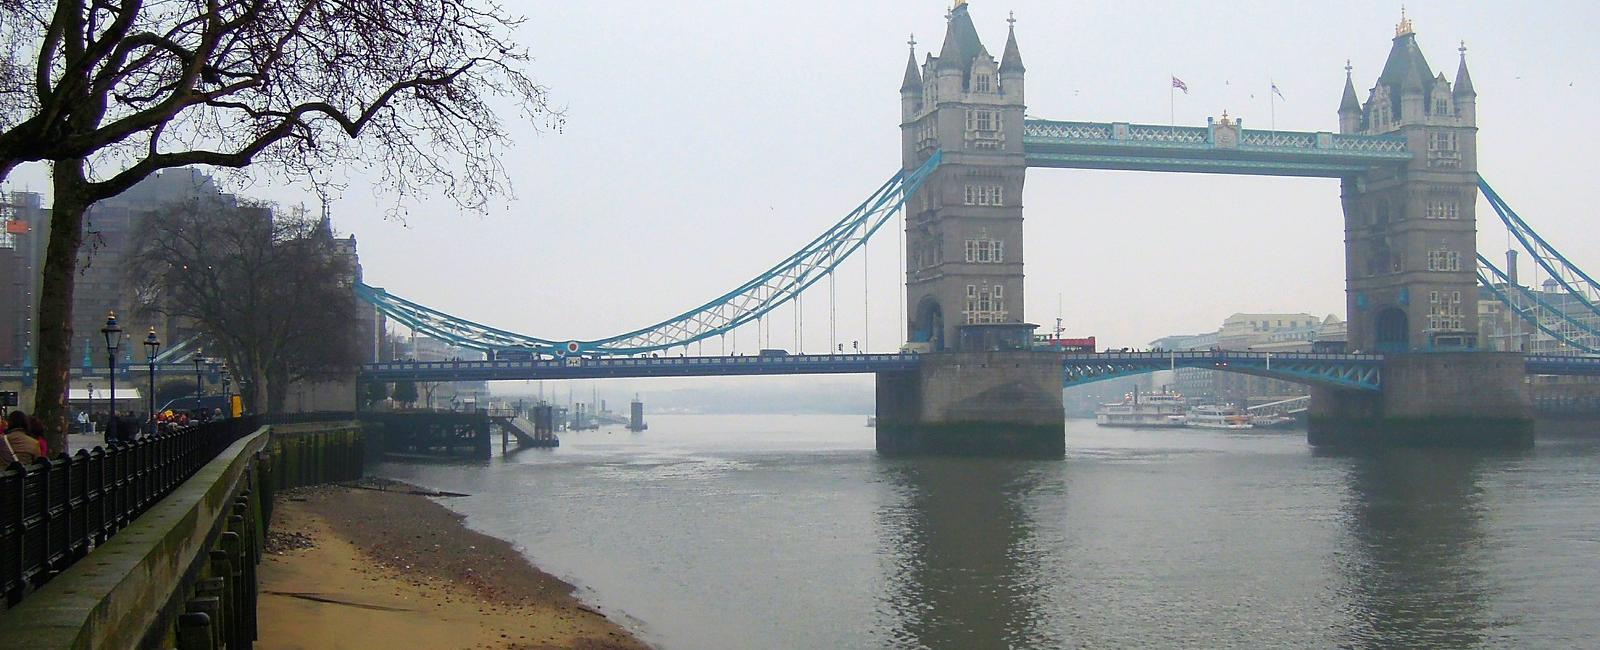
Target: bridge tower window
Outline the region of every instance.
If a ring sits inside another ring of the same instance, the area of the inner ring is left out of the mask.
[[[966,301],[965,322],[969,324],[994,323],[1005,323],[1007,314],[1004,301],[1004,285],[967,285],[968,296]]]
[[[973,91],[977,93],[993,93],[993,79],[991,75],[985,73],[975,74],[973,85]]]
[[[1428,270],[1433,271],[1460,271],[1460,253],[1457,251],[1443,249],[1429,252]]]
[[[967,263],[1004,263],[1004,241],[985,238],[978,239],[969,239],[965,241],[965,258]]]
[[[1430,201],[1427,205],[1425,211],[1425,217],[1429,219],[1453,220],[1460,218],[1459,213],[1459,204],[1454,201]]]
[[[998,185],[966,185],[964,189],[964,201],[965,205],[989,206],[1002,206],[1004,202],[1003,186]]]

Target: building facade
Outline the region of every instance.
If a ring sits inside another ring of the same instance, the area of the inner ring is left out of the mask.
[[[1154,340],[1149,344],[1152,349],[1179,351],[1218,349],[1265,352],[1312,352],[1331,342],[1343,343],[1347,324],[1333,315],[1320,318],[1308,313],[1236,313],[1226,318],[1216,331],[1197,334],[1173,335]],[[1180,368],[1171,371],[1170,384],[1161,378],[1156,381],[1183,395],[1192,403],[1227,403],[1251,405],[1309,394],[1305,385],[1268,378],[1196,368]]]

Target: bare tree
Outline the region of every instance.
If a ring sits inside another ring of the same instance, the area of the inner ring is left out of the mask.
[[[510,37],[521,21],[488,0],[7,0],[0,2],[0,181],[22,162],[52,163],[53,211],[39,305],[39,362],[35,410],[52,432],[52,445],[62,440],[62,400],[70,358],[72,293],[84,212],[93,202],[116,195],[161,169],[196,164],[235,168],[265,162],[291,178],[328,181],[328,170],[359,163],[403,197],[425,186],[441,186],[463,206],[479,208],[506,183],[495,153],[509,138],[491,103],[506,98],[530,124],[559,125],[560,115],[546,103],[546,92],[522,71],[530,58]]]
[[[241,377],[241,395],[253,412],[281,412],[290,383],[333,379],[353,375],[359,356],[352,260],[337,250],[332,232],[301,209],[276,215],[269,206],[256,204],[233,205],[221,197],[172,204],[166,209],[145,214],[126,262],[127,280],[133,284],[139,311],[194,325]]]

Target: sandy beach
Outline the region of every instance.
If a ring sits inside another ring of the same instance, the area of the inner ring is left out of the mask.
[[[572,585],[532,567],[509,543],[467,529],[459,516],[403,484],[371,481],[360,487],[330,486],[279,493],[268,551],[261,568],[260,647],[269,650],[325,650],[381,648],[555,650],[631,650],[648,648],[621,627],[574,598]]]

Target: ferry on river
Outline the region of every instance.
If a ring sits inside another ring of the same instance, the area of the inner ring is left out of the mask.
[[[1169,393],[1157,393],[1142,396],[1136,391],[1127,396],[1122,402],[1101,404],[1096,410],[1096,423],[1101,426],[1144,427],[1184,427],[1184,401],[1181,395]]]
[[[1227,429],[1248,429],[1252,428],[1250,416],[1234,406],[1202,405],[1189,410],[1185,419],[1186,426],[1200,428]]]

